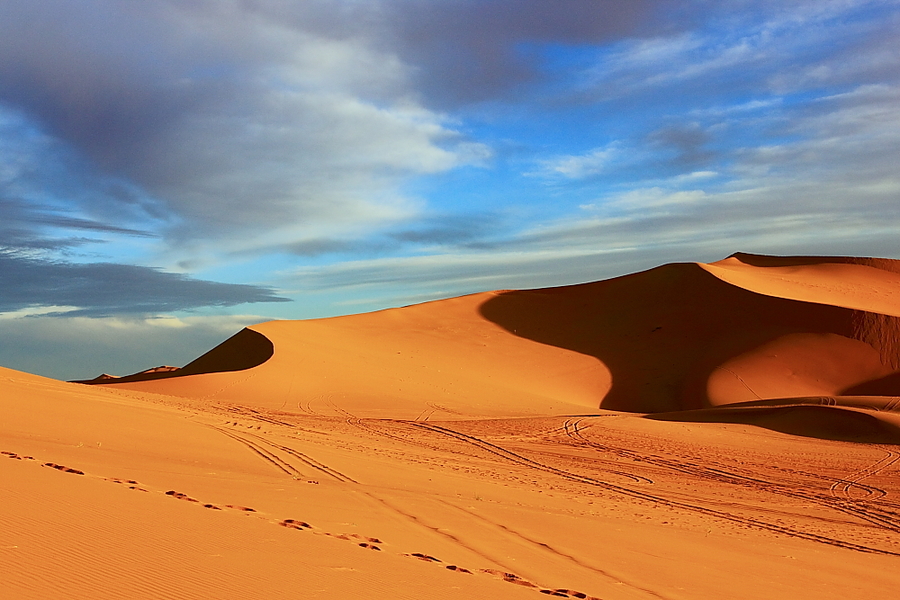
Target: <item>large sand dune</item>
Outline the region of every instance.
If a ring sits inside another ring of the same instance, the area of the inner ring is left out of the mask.
[[[900,418],[900,376],[897,363],[900,275],[894,261],[840,258],[784,258],[737,255],[713,264],[674,264],[607,281],[552,289],[485,293],[364,315],[309,321],[276,321],[249,327],[182,369],[162,368],[82,386],[0,369],[0,589],[11,598],[537,598],[539,594],[581,598],[888,598],[900,583]]]
[[[737,255],[713,264],[673,264],[608,281],[550,289],[485,293],[368,314],[322,320],[268,322],[249,328],[179,371],[145,373],[111,381],[130,389],[291,411],[414,419],[429,414],[443,418],[577,413],[596,408],[648,413],[694,410],[766,399],[832,397],[868,395],[890,397],[900,394],[900,276],[894,260],[786,258]]]

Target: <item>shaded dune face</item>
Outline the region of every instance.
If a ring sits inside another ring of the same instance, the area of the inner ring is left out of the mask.
[[[180,371],[179,375],[190,375],[219,372],[240,371],[258,366],[269,360],[274,355],[274,345],[267,337],[251,329],[245,328],[215,348],[188,364]]]
[[[891,368],[869,341],[881,340],[885,324],[893,326],[893,319],[871,318],[867,312],[822,303],[807,302],[760,294],[726,282],[695,264],[669,264],[649,271],[601,282],[553,289],[506,292],[483,303],[480,314],[515,335],[597,357],[611,372],[612,386],[598,404],[605,409],[651,413],[694,409],[767,398],[839,394],[877,380],[883,393],[897,383]]]
[[[122,377],[111,377],[104,374],[93,380],[81,381],[77,383],[94,384],[113,384],[157,380],[193,375],[247,370],[259,366],[271,358],[274,353],[274,345],[267,337],[250,329],[245,328],[208,352],[181,368],[161,367]]]
[[[664,421],[749,424],[784,433],[827,440],[882,444],[900,444],[900,428],[897,423],[885,420],[870,410],[852,410],[832,405],[819,405],[810,403],[825,399],[799,398],[795,404],[768,406],[751,406],[735,405],[699,411],[685,411],[648,415],[647,418]]]

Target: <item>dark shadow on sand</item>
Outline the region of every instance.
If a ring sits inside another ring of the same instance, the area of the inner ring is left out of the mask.
[[[165,379],[184,376],[220,372],[242,371],[261,365],[274,355],[274,346],[268,338],[258,332],[245,328],[216,347],[179,369],[160,371],[151,370],[122,377],[112,378],[102,376],[92,380],[75,381],[75,383],[108,385],[112,384]]]
[[[854,310],[760,295],[722,281],[693,263],[665,265],[653,270],[599,282],[559,288],[504,292],[488,300],[479,308],[483,317],[526,339],[597,357],[612,373],[612,388],[606,396],[597,398],[599,407],[612,410],[651,413],[707,408],[706,384],[712,371],[729,359],[790,333],[830,333],[853,337]]]

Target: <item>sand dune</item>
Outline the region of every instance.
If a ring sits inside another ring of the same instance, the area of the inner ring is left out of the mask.
[[[486,293],[363,315],[313,321],[272,322],[254,326],[178,372],[130,376],[115,384],[154,379],[129,385],[130,389],[335,415],[337,404],[358,415],[409,418],[433,412],[447,416],[565,414],[596,408],[648,413],[695,409],[770,398],[855,395],[900,395],[896,358],[900,319],[885,310],[900,311],[888,301],[900,297],[900,274],[847,259],[779,259],[738,255],[711,265],[675,264],[602,282],[551,289]],[[225,374],[242,365],[256,365],[237,374]],[[263,340],[275,345],[272,353]]]
[[[85,385],[60,382],[0,368],[0,590],[14,598],[502,598],[707,599],[892,597],[900,580],[900,412],[896,317],[900,316],[900,277],[895,262],[875,259],[763,257],[739,254],[714,264],[672,264],[608,281],[551,289],[493,292],[337,319],[268,322],[248,328],[183,368],[158,367],[125,377],[102,376]]]
[[[582,412],[595,408],[610,384],[608,369],[594,358],[572,350],[550,347],[518,336],[479,316],[479,307],[499,294],[487,293],[363,315],[308,321],[275,321],[254,326],[195,362],[206,364],[243,360],[246,340],[269,339],[274,346],[274,355],[258,366],[235,373],[213,372],[199,375],[130,382],[141,376],[126,377],[116,387],[194,398],[204,398],[266,408],[337,416],[347,411],[356,415],[414,419],[426,413],[458,418],[468,416],[517,416]]]

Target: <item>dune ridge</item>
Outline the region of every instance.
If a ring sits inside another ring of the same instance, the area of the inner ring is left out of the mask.
[[[769,399],[829,397],[839,406],[844,396],[900,396],[900,353],[900,268],[897,260],[830,257],[769,257],[738,253],[719,262],[672,264],[605,281],[546,289],[491,292],[362,315],[307,321],[277,321],[252,326],[180,370],[91,382],[151,392],[305,412],[407,418],[436,413],[448,418],[576,413],[590,408],[645,413],[692,411]],[[880,440],[885,432],[872,430]]]
[[[217,346],[183,367],[175,367],[166,365],[152,368],[124,376],[113,376],[105,373],[93,379],[87,380],[78,380],[71,382],[91,385],[102,384],[113,384],[162,379],[211,373],[217,373],[246,370],[260,365],[273,356],[274,346],[269,339],[255,331],[245,328]]]

